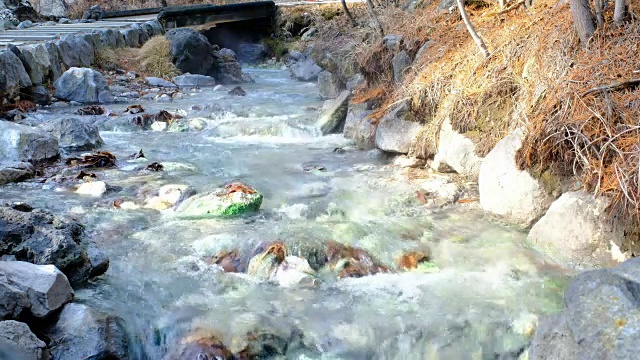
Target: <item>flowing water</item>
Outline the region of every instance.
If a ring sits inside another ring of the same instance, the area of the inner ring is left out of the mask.
[[[215,332],[233,352],[246,346],[247,333],[262,333],[285,344],[287,359],[516,359],[524,353],[537,317],[559,309],[566,277],[541,265],[542,261],[524,244],[524,234],[488,221],[473,205],[429,212],[415,197],[415,184],[406,181],[376,153],[355,150],[341,135],[320,136],[314,124],[322,105],[314,84],[295,82],[282,70],[247,70],[257,81],[245,86],[247,97],[234,97],[208,88],[171,103],[142,102],[149,113],[165,109],[181,109],[188,118],[202,117],[203,130],[184,132],[141,131],[109,117],[96,117],[107,150],[119,157],[118,168],[97,172],[114,190],[97,199],[76,194],[65,184],[28,182],[2,187],[0,200],[24,201],[82,221],[91,237],[110,256],[110,271],[76,292],[77,300],[123,317],[132,336],[131,359],[160,359],[171,345],[194,330]],[[251,251],[257,244],[279,240],[290,246],[313,246],[332,240],[365,249],[392,269],[398,257],[410,250],[431,251],[432,262],[415,270],[344,279],[324,277],[312,287],[285,288],[255,280],[243,274],[225,273],[205,260],[223,250]],[[166,184],[187,184],[204,193],[233,180],[249,183],[265,195],[260,213],[235,219],[181,220],[171,211],[117,209],[112,206],[114,199],[140,199]],[[165,171],[151,173],[139,170],[147,164],[128,160],[128,155],[143,149],[147,159],[165,164]],[[72,107],[39,112],[37,121],[72,112]],[[321,165],[327,171],[302,171],[305,165]],[[333,152],[339,146],[346,152]]]

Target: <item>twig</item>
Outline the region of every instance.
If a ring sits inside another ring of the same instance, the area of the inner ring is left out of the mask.
[[[519,7],[525,3],[525,0],[521,0],[504,9],[495,13],[491,14],[492,15],[501,15],[518,8]]]
[[[579,96],[582,97],[596,92],[605,91],[618,91],[633,87],[640,85],[640,78],[628,80],[610,85],[604,86],[595,87],[584,92]]]

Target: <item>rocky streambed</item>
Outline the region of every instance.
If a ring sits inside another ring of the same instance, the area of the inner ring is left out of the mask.
[[[256,82],[242,85],[243,97],[218,87],[184,88],[163,101],[159,91],[152,96],[106,106],[104,114],[79,105],[42,108],[17,122],[42,130],[56,121],[55,129],[72,129],[70,138],[54,134],[63,150],[55,166],[36,166],[34,179],[2,185],[0,192],[3,239],[0,285],[14,296],[0,304],[0,339],[38,359],[49,353],[56,359],[104,358],[141,359],[284,358],[301,359],[520,358],[526,355],[539,317],[560,310],[567,276],[526,245],[525,234],[487,220],[477,205],[477,187],[472,181],[407,167],[379,150],[361,151],[340,134],[324,135],[318,122],[325,108],[315,84],[292,80],[287,70],[245,70]],[[37,141],[40,156],[46,159],[51,144]]]

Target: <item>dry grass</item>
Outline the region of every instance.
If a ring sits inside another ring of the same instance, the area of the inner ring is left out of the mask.
[[[95,58],[94,63],[99,69],[104,70],[114,70],[117,66],[119,62],[118,56],[115,50],[111,48],[105,47],[101,47],[95,54]]]
[[[140,70],[152,76],[166,79],[170,79],[181,73],[172,62],[172,57],[170,53],[170,42],[163,36],[155,36],[146,43],[140,49],[136,58],[140,65],[139,70]]]

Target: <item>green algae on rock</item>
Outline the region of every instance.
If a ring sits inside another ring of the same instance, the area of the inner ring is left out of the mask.
[[[262,203],[263,195],[259,193],[249,186],[239,183],[233,183],[222,188],[205,194],[187,199],[177,210],[181,218],[194,218],[231,217],[240,215],[245,213],[258,211]]]

